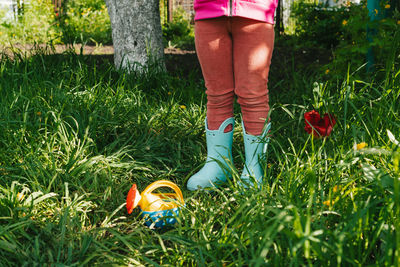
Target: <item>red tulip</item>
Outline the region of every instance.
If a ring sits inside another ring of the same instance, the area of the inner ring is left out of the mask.
[[[313,110],[304,114],[305,122],[306,126],[305,127],[305,131],[306,129],[307,133],[311,134],[315,137],[319,137],[328,136],[331,134],[333,127],[336,123],[335,117],[331,114],[325,113],[323,119],[317,111]]]

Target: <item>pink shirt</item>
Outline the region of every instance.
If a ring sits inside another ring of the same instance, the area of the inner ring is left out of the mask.
[[[195,20],[199,20],[224,16],[238,16],[252,19],[266,22],[274,25],[274,18],[275,10],[277,6],[278,0],[194,0]]]

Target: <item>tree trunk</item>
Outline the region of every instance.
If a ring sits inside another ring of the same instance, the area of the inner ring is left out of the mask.
[[[150,64],[156,63],[165,70],[163,45],[162,40],[162,34],[159,10],[159,0],[105,0],[110,18],[112,31],[112,36],[114,48],[114,62],[117,68],[139,71]]]

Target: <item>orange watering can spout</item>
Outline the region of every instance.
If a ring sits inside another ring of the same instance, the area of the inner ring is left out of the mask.
[[[141,197],[140,193],[137,189],[137,188],[136,184],[133,184],[133,185],[129,191],[127,196],[126,205],[128,213],[131,214],[133,210],[139,203],[141,199]]]

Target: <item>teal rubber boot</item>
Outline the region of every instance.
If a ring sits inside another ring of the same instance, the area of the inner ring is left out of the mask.
[[[220,126],[218,130],[209,130],[207,124],[207,118],[205,122],[207,149],[207,157],[205,165],[195,174],[188,180],[187,186],[188,190],[194,191],[194,190],[211,187],[215,187],[215,183],[225,182],[230,175],[229,171],[230,167],[229,164],[232,160],[232,146],[233,138],[234,118],[227,118]],[[230,132],[224,133],[225,128],[231,124],[233,129]]]
[[[246,133],[244,125],[242,120],[243,135],[245,154],[245,165],[242,172],[239,184],[247,189],[249,185],[250,186],[257,184],[258,188],[261,188],[262,184],[262,180],[264,172],[260,164],[260,161],[263,157],[266,152],[268,146],[269,138],[266,137],[271,127],[271,123],[268,123],[264,129],[261,135],[257,136],[251,135]]]

